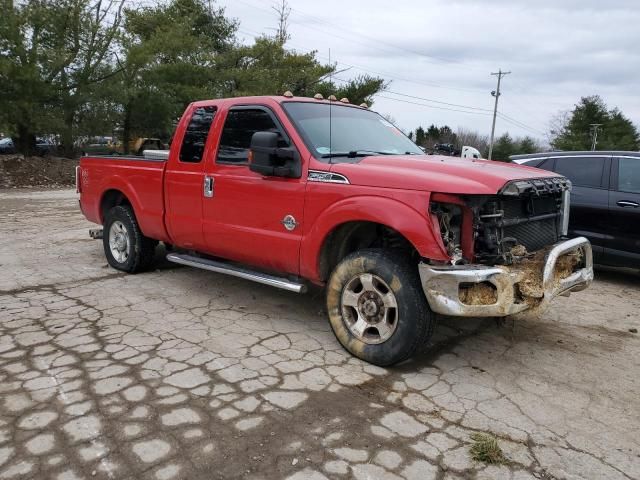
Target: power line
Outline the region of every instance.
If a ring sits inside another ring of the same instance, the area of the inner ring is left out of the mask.
[[[468,107],[464,105],[453,104],[411,95],[385,90],[383,92],[410,98],[422,100],[446,105],[453,106],[474,110],[480,110],[478,111],[471,111],[442,107],[431,105],[408,101],[386,96],[379,93],[373,94],[378,97],[400,102],[413,104],[436,109],[454,111],[464,113],[478,114],[489,115],[490,110],[473,107]],[[338,77],[333,77],[333,79],[348,85],[349,81]]]
[[[377,94],[377,97],[393,101],[421,106],[427,108],[451,111],[462,113],[472,114],[489,115],[490,109],[441,101],[425,97],[407,94],[391,90],[386,90],[385,93],[421,101],[459,108],[451,108],[439,107],[432,105],[393,98],[385,95]],[[407,79],[390,74],[387,72],[374,71],[358,65],[337,61],[335,65],[340,65],[357,69],[367,73],[381,76],[396,79],[409,82],[448,89],[456,89],[456,87],[450,87]],[[515,126],[539,135],[544,135],[544,132],[497,111],[496,106],[496,114],[509,123]],[[318,58],[328,58],[318,54],[316,50],[309,50],[302,48],[302,53],[309,53],[314,52]],[[239,29],[240,32],[250,35],[261,35],[263,34],[249,30],[244,31]],[[335,80],[348,83],[347,80],[333,77]],[[466,89],[470,91],[482,91],[478,89]],[[270,12],[263,8],[255,7],[266,12]],[[249,3],[242,0],[238,0],[248,5]],[[505,75],[511,72],[501,72]]]
[[[455,109],[431,105],[405,100],[400,99],[386,96],[381,94],[376,94],[376,97],[381,98],[387,99],[393,101],[415,105],[433,109],[451,111],[469,114],[480,115],[485,116],[489,116],[492,114],[485,112],[471,111]]]
[[[500,118],[514,125],[537,134],[544,135],[547,133],[543,131],[530,126],[520,121],[506,115],[499,111],[497,113]]]
[[[386,77],[404,82],[414,83],[415,84],[445,89],[469,92],[484,92],[484,89],[476,88],[469,88],[448,86],[428,81],[404,78],[384,71],[378,71],[369,69],[361,66],[340,61],[336,61],[336,64],[357,69],[363,72]],[[328,58],[321,55],[316,55],[320,58]]]
[[[390,90],[385,90],[385,93],[389,93],[400,96],[415,99],[436,103],[451,106],[464,108],[472,110],[476,110],[480,111],[491,112],[491,109],[482,108],[459,104],[445,102],[428,98],[401,93]]]
[[[342,65],[354,68],[370,74],[380,75],[406,82],[429,86],[433,87],[453,90],[473,92],[484,92],[484,89],[476,88],[450,86],[422,80],[404,78],[388,72],[380,71],[375,71],[359,65],[337,61],[336,63]],[[244,0],[236,0],[239,2],[255,8],[271,15],[273,13],[266,8],[256,6]],[[354,40],[335,34],[320,30],[312,26],[306,25],[304,26],[331,35],[350,41]],[[297,11],[308,17],[315,18],[312,16],[304,13],[299,10],[292,8],[293,11]],[[406,51],[418,55],[425,55],[418,52],[414,52],[410,50],[404,49]],[[346,32],[356,36],[363,35],[346,31]],[[327,57],[317,54],[319,58],[327,59]],[[366,46],[370,45],[360,42],[355,42]],[[255,32],[254,34],[259,36],[264,34]],[[380,43],[380,41],[375,39],[370,40]],[[297,23],[293,19],[291,23]],[[247,33],[240,30],[238,30],[242,33]],[[321,22],[329,24],[324,21]],[[394,47],[401,49],[401,47]],[[303,48],[302,50],[308,50]]]
[[[536,121],[542,125],[546,125],[549,119],[543,120],[539,117],[537,113],[532,115],[530,108],[534,110],[538,107],[535,106],[526,99],[526,95],[528,94],[529,90],[525,88],[515,79],[511,79],[510,82],[514,84],[516,88],[515,87],[514,91],[519,92],[522,96],[515,98],[510,98],[510,104],[513,104],[520,111],[527,114],[529,117],[533,117]],[[545,102],[549,105],[548,96],[545,98]],[[522,105],[523,102],[525,106]]]
[[[341,34],[345,33],[354,37],[360,37],[381,45],[385,45],[393,49],[413,54],[424,58],[433,63],[441,65],[444,64],[460,68],[469,68],[480,69],[480,66],[467,64],[454,60],[439,57],[427,54],[426,53],[400,46],[369,36],[351,31],[343,27],[339,29],[340,34],[331,33],[313,26],[304,24],[304,27],[313,29],[320,32],[350,41],[355,41],[352,39],[346,38]],[[334,30],[338,30],[335,21],[330,22],[325,19],[312,15],[301,10],[292,7],[292,10],[319,23],[323,24]],[[245,0],[236,0],[236,1],[265,12],[271,13],[268,9],[256,5]],[[355,42],[368,47],[371,44],[358,41]],[[293,19],[291,23],[301,24]]]

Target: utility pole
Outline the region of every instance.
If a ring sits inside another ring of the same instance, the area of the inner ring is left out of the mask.
[[[494,140],[495,129],[496,119],[497,113],[498,101],[500,94],[501,78],[511,73],[510,71],[504,73],[500,68],[498,72],[492,72],[490,75],[497,76],[497,90],[490,92],[495,98],[492,127],[489,147],[488,160],[492,160],[492,155]]]
[[[601,124],[590,124],[591,127],[592,141],[591,151],[595,151],[596,145],[597,145],[597,141],[598,129],[603,125]]]

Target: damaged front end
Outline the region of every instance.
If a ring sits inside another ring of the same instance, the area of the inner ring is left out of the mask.
[[[420,263],[419,270],[424,291],[432,310],[438,313],[455,316],[507,316],[535,308],[540,312],[555,296],[586,288],[593,279],[592,253],[590,243],[583,237],[566,240],[568,221],[570,184],[564,177],[510,182],[497,195],[457,197],[445,194],[433,194],[431,204],[431,217],[451,260],[446,264]]]

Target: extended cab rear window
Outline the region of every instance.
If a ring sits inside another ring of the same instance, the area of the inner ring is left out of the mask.
[[[203,107],[197,107],[194,111],[187,127],[180,151],[180,161],[185,162],[197,163],[201,161],[203,156],[206,143],[216,110],[214,106],[205,106]]]

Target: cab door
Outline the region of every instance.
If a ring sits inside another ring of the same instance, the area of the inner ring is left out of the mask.
[[[292,145],[292,141],[275,114],[269,107],[261,105],[233,106],[226,113],[220,136],[219,144],[212,162],[207,167],[206,177],[210,179],[212,188],[209,196],[203,199],[203,227],[207,253],[273,271],[294,274],[299,273],[299,253],[302,231],[306,170],[299,179],[263,176],[250,170],[248,164],[250,142],[254,132],[265,131],[277,132],[280,136],[279,145],[283,147]]]
[[[205,148],[216,112],[216,107],[212,105],[192,105],[182,120],[185,124],[178,127],[177,132],[183,132],[182,136],[176,135],[174,142],[178,142],[180,148],[172,148],[165,172],[165,221],[170,238],[176,246],[197,250],[205,246],[202,226],[203,210],[204,164]]]
[[[614,160],[611,178],[611,188],[609,198],[609,211],[610,237],[605,249],[603,263],[611,265],[633,267],[640,267],[640,157],[619,157]]]

